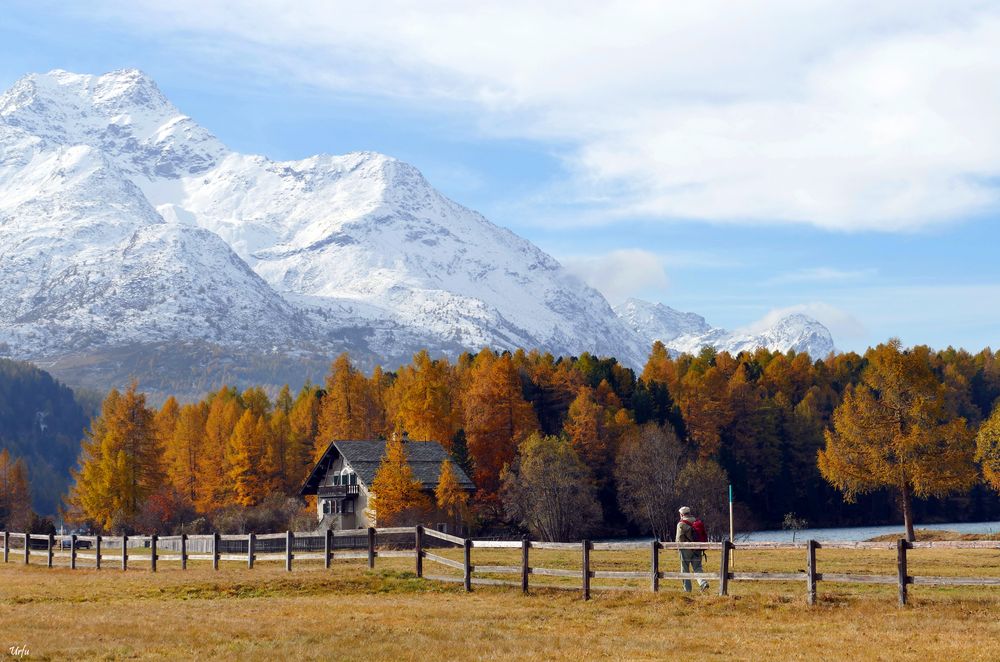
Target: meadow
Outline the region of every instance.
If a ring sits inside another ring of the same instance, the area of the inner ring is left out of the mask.
[[[659,594],[650,593],[647,582],[633,581],[636,591],[602,590],[602,586],[630,583],[593,580],[593,598],[585,603],[577,591],[537,587],[535,583],[574,584],[571,578],[533,577],[529,595],[507,586],[477,586],[467,595],[461,585],[416,578],[412,559],[380,558],[372,571],[361,561],[334,561],[329,571],[319,562],[301,562],[289,574],[280,562],[258,562],[254,570],[230,561],[214,572],[207,562],[192,562],[183,573],[176,563],[165,562],[152,574],[137,560],[130,570],[27,566],[17,563],[0,564],[0,653],[9,656],[9,646],[24,646],[32,659],[305,659],[481,659],[492,658],[569,659],[573,658],[654,659],[695,656],[734,659],[908,659],[936,657],[967,660],[1000,658],[1000,587],[910,587],[910,604],[897,607],[896,586],[820,583],[817,605],[808,607],[802,582],[730,582],[728,597],[717,596],[714,581],[710,593],[683,594],[679,582],[663,580]],[[910,551],[910,574],[1000,576],[1000,550],[923,549]],[[886,550],[818,550],[819,571],[888,574],[895,572],[895,554]],[[737,551],[735,562],[739,571],[794,572],[804,570],[805,556],[797,551]],[[648,566],[648,555],[631,552],[592,552],[592,564],[597,569],[641,569]],[[578,554],[533,550],[532,564],[579,569]],[[515,564],[516,550],[473,550],[474,564]],[[457,576],[457,572],[425,561],[425,573]],[[662,551],[661,569],[673,570],[674,553]],[[710,554],[706,569],[717,569],[718,553]],[[457,561],[462,550],[437,550]]]

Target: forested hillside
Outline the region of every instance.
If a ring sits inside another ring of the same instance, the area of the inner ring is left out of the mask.
[[[54,379],[46,372],[28,363],[4,359],[0,359],[0,449],[7,449],[11,457],[23,459],[27,465],[34,509],[41,514],[54,514],[70,484],[70,469],[76,462],[80,447],[80,439],[88,421],[88,412],[77,401],[72,390]]]
[[[199,402],[182,405],[172,398],[156,411],[139,392],[111,393],[88,435],[73,501],[79,518],[105,528],[175,527],[180,518],[261,504],[273,493],[295,495],[312,461],[332,439],[388,438],[405,430],[411,439],[439,441],[479,487],[469,515],[476,525],[518,524],[529,528],[548,487],[572,493],[577,512],[589,514],[573,526],[606,534],[660,530],[674,517],[669,508],[682,501],[700,505],[716,532],[724,527],[726,483],[733,483],[742,528],[778,526],[789,512],[815,525],[900,522],[894,469],[868,482],[837,479],[852,468],[836,450],[851,439],[852,406],[864,398],[888,406],[899,385],[913,379],[921,389],[898,396],[913,401],[914,423],[866,454],[893,456],[901,472],[920,469],[913,507],[917,521],[994,518],[1000,516],[1000,501],[983,480],[978,460],[995,476],[1000,458],[985,433],[975,460],[975,437],[1000,397],[1000,354],[881,345],[864,354],[846,353],[815,360],[804,354],[759,351],[733,356],[707,349],[696,356],[673,357],[657,342],[640,376],[607,357],[558,358],[536,352],[464,354],[454,363],[421,352],[397,372],[360,372],[345,354],[334,361],[323,386],[307,386],[295,395],[286,388],[273,400],[261,388],[223,388]],[[108,484],[116,466],[125,466],[133,480],[127,485]],[[899,367],[895,386],[877,381]],[[821,476],[818,455],[826,448],[828,464]],[[844,493],[857,499],[845,504]]]

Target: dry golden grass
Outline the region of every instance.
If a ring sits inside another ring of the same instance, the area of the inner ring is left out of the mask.
[[[584,603],[577,592],[538,588],[525,597],[516,588],[476,586],[472,594],[463,593],[460,586],[415,579],[412,559],[379,559],[379,569],[369,572],[360,561],[335,562],[329,571],[316,562],[301,563],[289,574],[276,562],[259,562],[254,571],[232,562],[215,572],[201,561],[182,573],[176,563],[165,562],[155,575],[139,567],[124,573],[112,566],[100,571],[20,565],[0,563],[0,654],[12,645],[27,645],[31,659],[330,659],[353,656],[372,660],[521,658],[526,659],[657,659],[701,656],[734,659],[1000,659],[1000,589],[911,587],[911,605],[897,608],[894,587],[820,583],[818,605],[806,606],[803,583],[732,582],[730,598],[711,594],[685,595],[677,582],[663,581],[660,594],[650,594],[646,582],[635,582],[645,590],[630,592],[595,591],[593,600]],[[1000,576],[1000,552],[989,550],[911,550],[910,574]],[[820,571],[894,574],[894,553],[847,550],[819,550]],[[738,571],[792,571],[804,569],[805,552],[737,552]],[[595,569],[648,569],[648,553],[592,552]],[[578,569],[578,554],[532,551],[532,565]],[[473,550],[473,563],[517,565],[517,550]],[[674,554],[663,551],[660,569],[673,570]],[[455,574],[425,561],[426,573]],[[716,569],[718,553],[710,555],[709,568]]]

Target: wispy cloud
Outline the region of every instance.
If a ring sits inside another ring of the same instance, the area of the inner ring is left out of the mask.
[[[668,287],[669,282],[662,258],[652,252],[636,249],[614,250],[601,256],[573,257],[561,259],[566,268],[600,292],[613,304],[648,291],[663,291]]]
[[[658,2],[508,2],[395,1],[373,4],[322,1],[207,3],[190,0],[125,2],[111,0],[82,11],[148,34],[182,39],[186,50],[200,51],[255,74],[354,95],[376,95],[409,103],[442,105],[453,112],[477,116],[483,132],[555,143],[574,177],[568,190],[607,223],[634,217],[700,219],[732,223],[807,223],[835,230],[909,231],[995,210],[1000,200],[1000,125],[995,115],[1000,96],[1000,7],[974,0],[865,2],[858,0],[666,3]]]

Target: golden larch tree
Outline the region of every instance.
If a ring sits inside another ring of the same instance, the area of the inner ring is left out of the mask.
[[[382,426],[380,421],[385,419],[375,398],[369,380],[351,364],[348,354],[342,353],[332,364],[326,382],[326,386],[319,413],[318,428],[318,445],[324,445],[334,440],[360,440],[376,438]]]
[[[834,412],[832,429],[826,431],[826,448],[819,452],[819,468],[824,478],[841,491],[849,502],[857,495],[884,488],[897,490],[903,512],[907,540],[914,541],[911,501],[913,497],[942,496],[971,489],[979,477],[973,460],[975,447],[964,418],[955,416],[946,405],[945,388],[930,366],[928,347],[903,350],[898,338],[865,353],[868,361],[858,384],[847,388],[841,403]]]
[[[432,508],[431,501],[422,489],[422,484],[415,477],[406,455],[404,443],[399,437],[386,442],[384,453],[371,485],[372,496],[369,502],[369,514],[373,516],[379,526],[391,526],[409,520],[417,521]]]
[[[523,398],[521,382],[517,371],[508,354],[492,360],[480,361],[478,356],[470,376],[470,384],[465,396],[464,417],[468,448],[474,469],[474,481],[479,489],[480,499],[489,499],[497,494],[500,487],[500,474],[504,466],[512,462],[516,454],[518,444],[539,428],[533,407]]]
[[[0,452],[0,528],[7,530],[26,530],[32,512],[31,505],[31,496],[27,468],[23,458],[13,459],[5,447]]]
[[[605,408],[596,400],[594,388],[583,386],[578,391],[577,396],[570,405],[564,427],[564,432],[569,439],[572,446],[580,458],[595,472],[601,471],[607,467],[613,454],[605,423]]]
[[[174,396],[169,396],[161,407],[156,413],[153,420],[158,442],[165,451],[171,442],[179,418],[180,406]]]
[[[677,374],[676,367],[665,346],[661,341],[657,340],[654,343],[641,376],[644,382],[658,382],[667,384],[674,391],[677,383]]]
[[[146,407],[144,395],[137,392],[137,385],[133,382],[123,395],[114,389],[105,399],[100,415],[85,433],[78,471],[74,471],[75,482],[68,500],[72,509],[104,530],[115,528],[131,528],[146,499],[162,487],[164,477],[162,452],[153,422],[154,414]]]
[[[436,441],[450,451],[453,436],[460,426],[461,416],[454,390],[454,378],[451,367],[446,359],[433,360],[425,349],[414,356],[412,364],[401,368],[395,382],[389,390],[389,416],[394,430],[398,432],[406,431],[414,439]]]
[[[1000,405],[998,405],[987,420],[982,423],[977,434],[977,443],[976,460],[981,464],[985,480],[995,489],[1000,491]]]
[[[228,476],[229,470],[226,453],[230,438],[243,413],[243,408],[235,392],[231,389],[225,387],[211,397],[206,419],[204,442],[198,461],[198,469],[199,481],[197,486],[196,505],[199,512],[208,513],[231,503],[231,484]]]
[[[228,478],[230,482],[233,503],[246,507],[258,505],[271,490],[272,485],[266,463],[266,451],[268,431],[266,420],[248,408],[240,418],[229,441],[227,453]]]
[[[322,390],[308,383],[299,392],[289,413],[289,423],[292,437],[290,453],[294,456],[293,464],[301,469],[303,473],[326,449],[326,445],[321,445],[318,441],[318,425],[322,394]]]
[[[164,451],[166,475],[171,486],[188,501],[193,504],[197,497],[197,489],[200,482],[199,460],[204,442],[206,421],[208,409],[204,404],[186,404],[180,408],[173,434]]]
[[[442,463],[438,480],[438,484],[435,489],[435,499],[437,507],[448,516],[452,524],[456,525],[463,521],[467,518],[468,500],[468,493],[461,487],[453,465],[450,460],[445,459]]]
[[[289,491],[296,486],[297,477],[291,469],[295,461],[292,451],[292,433],[288,414],[281,408],[276,408],[268,423],[269,427],[268,444],[266,451],[266,464],[272,476],[274,485],[279,489]]]
[[[728,378],[724,372],[715,366],[709,366],[703,372],[696,370],[689,370],[681,380],[681,392],[678,403],[691,439],[698,448],[699,457],[704,459],[717,457],[720,449],[722,429],[731,421],[732,413],[728,398]]]

